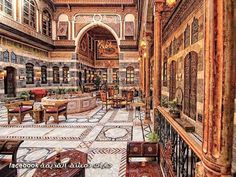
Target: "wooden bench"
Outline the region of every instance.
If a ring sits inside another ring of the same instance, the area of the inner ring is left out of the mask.
[[[44,103],[43,106],[45,108],[44,117],[45,123],[46,125],[50,117],[53,117],[54,118],[54,122],[59,123],[59,117],[60,115],[64,115],[66,120],[67,120],[67,108],[68,102],[66,101],[56,101],[53,103]]]
[[[158,162],[158,157],[159,152],[158,143],[146,142],[129,142],[127,145],[127,158],[126,173],[126,177],[141,176],[158,177],[162,177],[162,175],[159,163]],[[133,162],[135,161],[130,162],[130,158],[141,158],[139,157],[144,157],[153,158],[154,161],[142,162]]]
[[[0,155],[11,155],[12,157],[12,159],[5,159],[1,158],[0,161],[0,176],[6,177],[10,177],[17,176],[17,168],[10,168],[10,163],[12,164],[16,164],[17,162],[17,152],[20,145],[23,141],[24,140],[0,140]]]
[[[7,109],[8,120],[8,124],[10,124],[10,122],[15,116],[17,120],[20,124],[21,124],[26,114],[30,114],[31,117],[33,117],[33,106],[34,102],[32,101],[18,101],[16,102],[5,104],[5,106]]]

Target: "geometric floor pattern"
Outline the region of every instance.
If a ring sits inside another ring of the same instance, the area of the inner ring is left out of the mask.
[[[109,109],[107,112],[99,106],[93,110],[83,113],[68,115],[67,122],[61,115],[59,124],[53,123],[51,119],[46,126],[44,123],[35,124],[30,116],[26,116],[22,124],[18,124],[14,119],[9,126],[7,123],[6,110],[3,106],[0,109],[0,138],[15,139],[20,139],[24,140],[18,151],[17,158],[17,162],[20,163],[36,164],[56,154],[56,148],[60,148],[64,150],[79,150],[88,154],[88,164],[103,163],[108,163],[110,168],[103,169],[97,168],[90,168],[86,169],[86,177],[122,177],[125,175],[126,161],[126,147],[128,141],[142,141],[146,139],[148,133],[150,133],[150,127],[143,125],[141,118],[136,118],[133,110],[119,109]],[[36,169],[34,168],[26,168],[24,169],[18,169],[18,175],[21,177],[31,177]],[[1,158],[6,158],[3,155]]]

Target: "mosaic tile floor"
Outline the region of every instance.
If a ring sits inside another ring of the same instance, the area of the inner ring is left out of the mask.
[[[151,130],[149,126],[145,127],[142,123],[142,119],[135,117],[135,116],[133,111],[128,111],[125,109],[111,109],[107,112],[99,106],[91,111],[78,114],[69,115],[67,122],[61,115],[59,124],[52,123],[52,118],[46,126],[44,123],[36,124],[35,125],[30,116],[26,116],[24,121],[22,124],[18,124],[14,118],[10,125],[7,124],[6,109],[3,107],[0,108],[0,138],[16,139],[20,139],[24,140],[18,151],[17,157],[18,163],[38,163],[56,154],[56,148],[62,148],[63,150],[70,150],[75,149],[88,153],[88,163],[92,164],[97,163],[110,163],[112,167],[108,169],[90,168],[86,169],[86,177],[122,177],[125,175],[126,159],[126,149],[127,141],[143,141]],[[31,169],[19,169],[18,173],[20,177],[31,177],[36,169],[33,168]]]

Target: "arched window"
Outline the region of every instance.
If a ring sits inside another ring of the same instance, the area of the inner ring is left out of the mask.
[[[67,83],[66,84],[68,83],[69,73],[69,67],[65,66],[64,68],[63,66],[63,83]]]
[[[9,54],[8,50],[7,50],[3,52],[3,58],[4,62],[9,62]]]
[[[15,53],[13,52],[11,52],[11,61],[12,63],[16,63],[17,61],[17,57]]]
[[[184,32],[184,48],[188,47],[190,44],[190,27],[188,24]]]
[[[166,88],[167,84],[167,57],[164,58],[163,69],[163,86],[165,86]]]
[[[24,0],[23,9],[23,23],[28,25],[32,27],[32,28],[36,28],[36,4],[34,0]]]
[[[134,84],[134,68],[131,66],[130,66],[126,68],[126,84]]]
[[[51,30],[52,25],[51,24],[52,22],[50,13],[46,10],[43,11],[42,22],[42,32],[44,35],[51,36],[52,34],[52,28]]]
[[[34,84],[34,65],[30,63],[27,63],[26,66],[26,84]]]
[[[191,44],[192,44],[196,43],[198,40],[199,25],[197,17],[196,19],[195,17],[192,23],[192,29]]]
[[[59,67],[55,66],[53,68],[53,83],[56,84],[60,83],[60,76],[59,71]]]
[[[13,13],[12,0],[0,0],[0,11],[3,11],[7,14],[11,16],[13,16]]]
[[[47,82],[47,67],[46,66],[42,66],[41,69],[41,82],[42,84],[46,84]]]

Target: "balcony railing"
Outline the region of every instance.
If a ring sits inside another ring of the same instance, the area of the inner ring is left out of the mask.
[[[202,156],[201,149],[201,145],[200,145],[186,132],[185,131],[170,115],[164,108],[160,107],[159,108],[155,110],[155,116],[157,120],[158,124],[158,131],[157,129],[160,139],[160,143],[164,145],[165,146],[169,140],[170,142],[171,140],[172,148],[172,152],[171,156],[172,166],[174,170],[175,175],[178,177],[194,177],[195,175],[195,169],[196,163],[200,161]],[[164,174],[167,167],[162,164],[161,165],[164,172]]]
[[[133,4],[134,2],[134,0],[53,0],[53,3],[56,4],[114,4],[112,5],[121,4]]]

